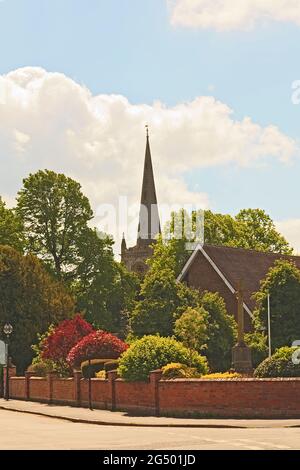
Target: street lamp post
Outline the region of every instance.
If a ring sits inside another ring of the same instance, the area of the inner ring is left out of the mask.
[[[89,366],[88,383],[88,393],[89,409],[92,410],[93,410],[92,403],[92,388],[91,365],[91,359],[89,359],[88,362]]]
[[[13,328],[11,324],[8,323],[4,325],[3,331],[6,336],[6,378],[5,395],[5,399],[8,400],[9,400],[9,338],[13,331]]]

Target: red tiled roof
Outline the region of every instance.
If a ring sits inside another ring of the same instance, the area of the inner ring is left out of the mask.
[[[252,298],[253,293],[257,292],[260,287],[260,281],[264,279],[268,271],[277,259],[286,259],[294,262],[300,270],[300,256],[292,256],[261,252],[239,248],[235,248],[223,246],[207,245],[205,244],[203,248],[208,255],[233,287],[236,291],[238,286],[238,281],[242,279],[244,286],[244,300],[247,305],[252,311],[255,303]]]

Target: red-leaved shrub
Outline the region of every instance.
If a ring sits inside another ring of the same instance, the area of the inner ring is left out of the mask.
[[[128,345],[115,336],[107,332],[100,330],[92,333],[85,337],[71,349],[67,358],[68,364],[72,367],[79,367],[83,361],[95,359],[118,359],[123,352],[128,348]]]
[[[42,347],[41,356],[43,360],[51,360],[56,363],[65,362],[70,351],[80,340],[94,331],[92,325],[87,322],[78,314],[72,319],[66,320],[62,322],[43,340]]]

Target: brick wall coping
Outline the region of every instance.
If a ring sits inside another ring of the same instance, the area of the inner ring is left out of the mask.
[[[162,378],[158,381],[165,383],[180,383],[184,382],[189,383],[199,383],[204,382],[208,383],[223,382],[281,382],[300,381],[300,377],[264,378],[254,378],[249,377],[245,378],[219,378],[211,379],[193,378],[187,379],[189,378],[164,379]],[[131,382],[133,381],[127,381],[121,378],[116,378],[115,380],[116,382],[135,383],[149,383],[149,379],[145,381]],[[58,377],[54,375],[54,381],[73,381],[73,377]],[[102,378],[92,378],[91,380],[94,382],[108,382],[108,379]],[[47,380],[47,377],[40,377],[32,375],[30,378],[32,380]],[[24,380],[24,376],[14,376],[9,378],[12,380]],[[81,378],[80,380],[84,381],[89,379]]]
[[[207,383],[222,382],[279,382],[300,381],[300,377],[264,378],[217,378],[213,379],[191,378],[187,378],[165,379],[162,378],[158,381],[166,383],[184,382],[191,383],[198,383],[205,382]],[[133,382],[131,381],[127,381],[119,377],[114,380],[118,382],[133,383],[149,383],[149,380],[143,381],[137,381]],[[60,377],[54,376],[54,381],[72,381],[74,377]],[[94,382],[107,382],[109,379],[101,378],[92,378],[91,380]],[[47,377],[40,377],[32,375],[30,378],[32,380],[47,380]],[[11,380],[24,380],[24,376],[14,376],[9,378]],[[89,379],[81,378],[82,382]]]

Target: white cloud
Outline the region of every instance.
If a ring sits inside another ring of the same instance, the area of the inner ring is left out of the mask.
[[[276,226],[278,230],[282,233],[289,242],[294,249],[296,254],[300,254],[300,219],[287,219],[289,220],[285,220],[276,222]]]
[[[22,178],[39,169],[47,168],[62,172],[80,181],[95,210],[100,203],[116,203],[118,195],[127,195],[130,203],[139,201],[145,144],[145,122],[150,126],[152,152],[156,175],[159,203],[196,203],[208,207],[208,195],[188,188],[184,178],[186,172],[202,167],[233,163],[237,165],[259,165],[271,158],[285,162],[290,160],[299,152],[296,143],[274,126],[261,127],[247,117],[240,121],[234,120],[232,109],[211,97],[200,97],[191,102],[179,104],[173,107],[168,107],[161,103],[132,105],[123,95],[103,95],[93,96],[89,90],[62,74],[49,73],[42,69],[27,67],[0,77],[0,159],[1,169],[0,180],[1,194],[13,199],[21,184]]]
[[[172,24],[182,26],[196,28],[211,28],[218,31],[249,30],[259,24],[271,21],[289,22],[300,26],[300,0],[167,0],[171,8],[171,20]]]

